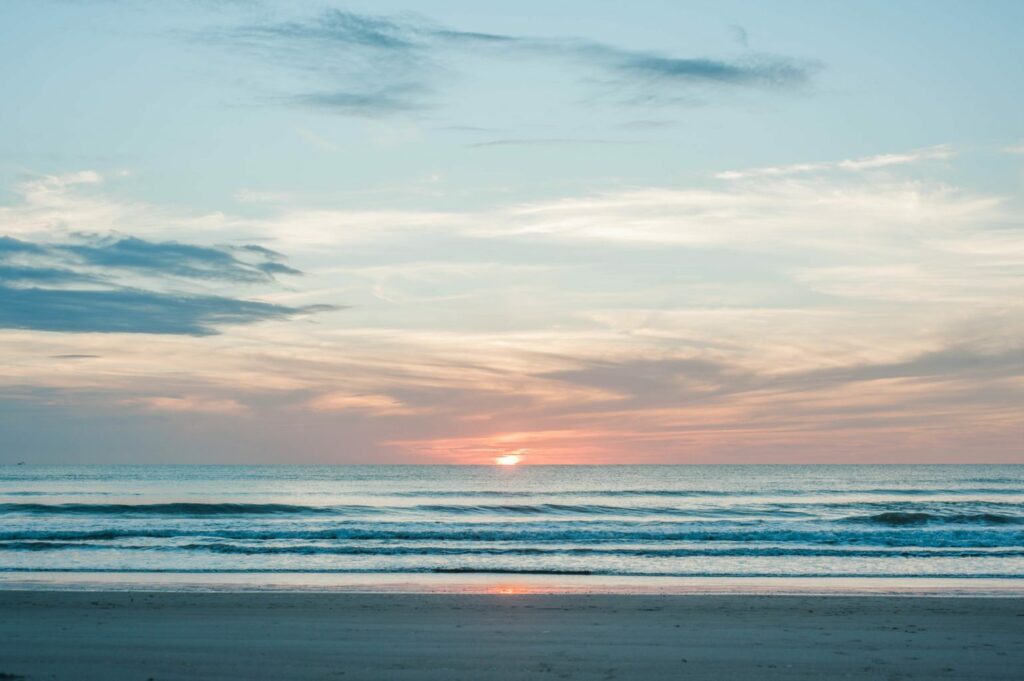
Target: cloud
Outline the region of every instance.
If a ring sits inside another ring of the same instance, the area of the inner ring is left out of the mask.
[[[44,248],[40,245],[24,241],[7,236],[0,236],[0,257],[12,254],[27,254],[25,253],[38,254],[44,252]]]
[[[234,399],[220,399],[195,396],[170,397],[165,396],[155,396],[126,399],[121,403],[130,406],[137,406],[149,411],[164,412],[194,412],[218,414],[239,414],[248,411],[247,407]]]
[[[406,405],[391,396],[378,394],[353,394],[336,392],[321,395],[309,401],[305,406],[316,412],[337,412],[352,411],[372,414],[387,415],[412,414],[421,411]]]
[[[894,379],[922,379],[930,381],[935,379],[968,378],[977,381],[987,378],[1007,378],[1024,376],[1024,346],[998,349],[994,351],[987,351],[962,345],[957,345],[927,352],[897,362],[871,363],[821,369],[778,379],[782,385],[789,383],[807,387],[813,384],[833,384],[878,381]]]
[[[828,162],[816,162],[757,168],[739,171],[725,171],[717,173],[714,177],[727,180],[736,180],[759,177],[777,177],[834,170],[843,170],[856,172],[929,161],[951,159],[955,154],[950,145],[938,145],[903,153],[891,153],[859,158]]]
[[[572,138],[510,138],[508,139],[499,139],[469,144],[469,148],[479,148],[509,146],[588,146],[593,145],[616,146],[641,144],[641,142],[627,140]]]
[[[723,359],[685,358],[602,360],[580,362],[574,369],[544,374],[544,378],[585,385],[600,385],[613,395],[607,400],[574,405],[567,411],[533,415],[540,431],[561,427],[564,437],[552,439],[557,448],[601,456],[640,449],[673,459],[683,453],[706,460],[709,452],[719,451],[726,460],[744,459],[739,450],[772,451],[773,445],[783,445],[775,454],[787,457],[796,452],[820,461],[854,452],[871,461],[882,451],[918,451],[926,461],[957,460],[959,443],[974,441],[985,447],[990,436],[995,442],[994,452],[1005,459],[1004,443],[1019,439],[1019,409],[1024,371],[1024,348],[1011,346],[991,350],[959,343],[889,361],[845,361],[839,365],[810,370],[773,366],[754,367]],[[538,450],[547,451],[547,442],[534,442]],[[836,437],[844,444],[837,450]]]
[[[293,248],[326,247],[388,241],[439,239],[501,239],[519,242],[544,240],[550,244],[579,242],[712,248],[734,247],[747,251],[790,253],[799,248],[827,252],[876,252],[891,257],[925,238],[935,248],[965,252],[983,248],[1004,254],[1021,248],[1009,230],[998,230],[993,227],[1014,217],[1007,211],[1005,197],[981,194],[940,183],[908,180],[887,174],[841,175],[823,173],[806,177],[766,177],[709,186],[624,187],[582,195],[525,203],[511,203],[477,210],[447,211],[316,209],[285,204],[271,217],[249,223],[246,228],[266,239],[274,239]]]
[[[299,314],[323,310],[325,306],[292,307],[225,296],[140,288],[124,281],[126,275],[141,275],[164,288],[173,281],[226,281],[239,284],[268,283],[278,274],[300,274],[282,262],[283,255],[260,246],[211,247],[173,242],[156,242],[129,236],[117,235],[108,237],[84,236],[73,242],[35,242],[9,237],[0,237],[0,328],[69,332],[136,333],[211,335],[221,326],[289,318]]]
[[[845,182],[816,177],[803,180],[776,179],[730,184],[721,189],[681,188],[646,188],[617,190],[591,196],[513,206],[501,215],[475,221],[477,233],[577,241],[688,245],[695,247],[733,246],[749,250],[790,252],[797,247],[826,251],[889,251],[904,240],[920,241],[927,226],[931,240],[946,236],[955,243],[980,238],[984,229],[969,233],[977,224],[994,224],[1004,213],[1000,197],[975,195],[943,185],[883,178]]]
[[[66,242],[29,241],[10,237],[0,237],[0,283],[102,283],[115,274],[133,273],[153,277],[250,283],[269,283],[279,274],[302,275],[300,271],[283,263],[284,256],[276,251],[252,244],[237,246],[203,246],[170,241],[155,241],[122,235],[79,235]]]
[[[735,24],[730,26],[730,29],[736,42],[745,48],[749,46],[749,35],[747,29],[741,25]]]
[[[637,119],[639,120],[626,121],[617,125],[618,128],[632,130],[655,130],[673,127],[678,125],[678,121],[663,119]]]
[[[8,330],[0,335],[1,385],[47,387],[111,404],[147,396],[160,400],[138,408],[189,419],[206,400],[232,399],[259,417],[260,437],[287,448],[279,414],[288,410],[288,434],[320,438],[301,455],[331,461],[338,440],[362,432],[360,461],[373,460],[391,447],[449,460],[478,461],[484,454],[530,447],[531,462],[753,460],[759,456],[790,460],[956,460],[969,450],[981,458],[1014,455],[1004,444],[1019,440],[1021,296],[1019,275],[1024,253],[1019,216],[1009,199],[887,173],[841,171],[836,161],[817,173],[753,177],[737,182],[617,189],[532,202],[434,212],[350,210],[281,201],[257,217],[192,215],[145,204],[95,196],[85,183],[46,194],[43,203],[12,206],[7,223],[35,225],[34,236],[0,241],[5,266],[47,268],[96,277],[99,281],[51,283],[24,277],[7,288],[78,292],[76,300],[42,301],[49,317],[80,330],[86,324],[73,309],[101,307],[96,319],[109,327],[128,317],[177,331],[138,343],[111,334],[49,334]],[[302,281],[316,290],[277,294],[273,303],[342,295],[357,306],[342,325],[270,324],[200,341],[182,334],[213,333],[223,324],[290,317],[292,309],[239,309],[235,287],[271,286],[254,268],[290,265],[264,243],[289,253],[307,251],[321,266]],[[124,216],[114,224],[155,247],[112,248],[97,256],[67,250],[67,244],[104,248],[105,239],[70,235],[51,225],[75,225],[85,213],[94,231],[106,215]],[[243,233],[256,244],[214,247],[220,254],[181,252],[182,262],[136,258],[189,232],[228,243]],[[82,298],[110,291],[155,294],[153,298]],[[210,276],[211,261],[242,272],[221,279]],[[93,361],[55,361],[57,353],[103,355]],[[185,312],[167,304],[167,297],[188,298]]]
[[[35,267],[15,265],[0,264],[0,282],[21,285],[43,284],[48,285],[89,284],[101,283],[102,279],[97,277],[65,269],[46,267]]]
[[[429,90],[423,86],[410,84],[401,84],[374,91],[360,92],[347,92],[337,91],[317,92],[297,95],[290,99],[293,103],[360,117],[374,117],[417,110],[423,106],[421,99]]]
[[[274,274],[301,274],[299,271],[282,264],[280,254],[265,248],[252,246],[232,247],[211,247],[173,242],[155,242],[129,236],[116,235],[108,237],[88,237],[81,243],[51,245],[45,249],[56,256],[70,256],[75,264],[109,270],[128,270],[162,276],[170,276],[194,279],[225,280],[254,283],[271,281]],[[251,256],[255,261],[247,261],[241,256]]]
[[[934,160],[948,160],[955,155],[950,145],[939,145],[904,153],[896,153],[884,154],[868,157],[840,161],[835,165],[840,169],[856,171],[867,170],[898,165],[902,165]]]
[[[356,116],[385,116],[432,107],[440,82],[452,71],[451,62],[474,68],[479,58],[492,58],[516,63],[525,58],[542,59],[552,64],[585,69],[587,80],[613,85],[621,103],[677,102],[682,94],[709,87],[778,90],[798,88],[807,84],[819,66],[812,62],[766,55],[727,60],[702,57],[685,58],[638,50],[573,37],[545,38],[454,30],[413,16],[392,17],[329,9],[308,20],[244,25],[213,31],[213,37],[281,65],[317,83],[316,87],[287,95],[290,102]]]
[[[755,87],[770,89],[786,88],[805,84],[809,78],[809,68],[799,61],[765,57],[734,62],[706,59],[690,59],[665,57],[612,50],[611,54],[619,53],[619,58],[612,60],[615,68],[632,77],[645,77],[660,85],[689,85],[699,83],[709,83],[719,85]]]
[[[1005,260],[1000,261],[984,255],[971,257],[956,254],[954,249],[921,249],[916,263],[896,263],[884,265],[837,265],[829,267],[810,267],[799,269],[792,274],[794,280],[818,292],[837,297],[904,303],[924,302],[988,306],[1013,302],[1020,294],[1018,288],[1020,267],[1024,265],[1024,252],[1020,252],[1016,259],[1004,256]]]
[[[271,319],[286,319],[302,313],[322,311],[324,306],[299,308],[217,296],[182,295],[125,289],[101,291],[0,287],[0,328],[67,332],[136,333],[203,335],[215,334],[220,326],[252,323]]]
[[[913,354],[893,361],[847,362],[837,366],[808,369],[763,366],[756,368],[738,363],[697,356],[654,359],[594,360],[584,361],[574,368],[539,374],[540,378],[557,380],[604,389],[613,401],[626,398],[630,407],[679,405],[698,399],[717,399],[725,395],[744,393],[783,392],[805,394],[810,400],[815,390],[835,389],[848,384],[904,379],[919,380],[931,387],[936,381],[1002,379],[1024,378],[1024,346],[1012,344],[993,348],[984,348],[961,343]]]
[[[628,399],[633,405],[671,402],[680,403],[697,398],[720,394],[724,385],[729,385],[734,391],[737,385],[747,385],[751,380],[748,372],[721,362],[698,357],[693,358],[633,359],[615,361],[601,360],[588,362],[582,367],[545,373],[540,377],[558,380],[601,389],[609,395],[620,395],[622,399]]]

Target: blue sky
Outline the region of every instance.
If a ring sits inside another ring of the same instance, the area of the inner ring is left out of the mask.
[[[689,2],[345,3],[60,1],[12,2],[0,8],[0,83],[10,105],[0,108],[0,348],[8,360],[0,378],[1,460],[80,461],[483,462],[514,451],[530,462],[1022,461],[1022,300],[1024,152],[1020,2]]]

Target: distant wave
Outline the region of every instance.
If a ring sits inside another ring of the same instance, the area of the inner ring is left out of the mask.
[[[417,490],[392,492],[386,496],[409,498],[516,498],[568,497],[617,498],[644,497],[709,498],[777,497],[800,496],[809,497],[812,493],[805,489],[721,490],[693,489],[610,489],[606,490],[578,489],[553,489],[530,491],[491,490],[458,491],[452,490]],[[813,496],[828,495],[908,496],[1015,495],[1024,496],[1024,487],[932,488],[925,489],[915,488],[842,488],[813,490]]]
[[[90,504],[78,503],[56,504],[26,503],[10,503],[0,504],[0,514],[9,513],[44,515],[116,515],[198,516],[283,515],[331,513],[335,510],[328,507],[316,507],[300,505],[278,504],[202,503],[176,502],[172,503],[129,504]],[[373,508],[371,507],[352,507],[356,508]]]
[[[899,512],[893,511],[864,516],[860,516],[845,518],[845,522],[872,524],[888,526],[912,526],[934,524],[969,524],[992,525],[1009,525],[1024,524],[1024,517],[993,513],[942,514],[922,512]]]
[[[1018,484],[1012,487],[891,488],[884,487],[819,489],[812,492],[802,489],[719,490],[701,489],[587,489],[507,490],[490,489],[480,490],[411,490],[382,493],[379,497],[406,498],[433,498],[437,499],[456,498],[474,499],[481,498],[503,499],[616,498],[628,499],[645,497],[691,499],[713,499],[730,498],[739,500],[750,497],[766,498],[779,497],[804,497],[808,499],[819,496],[880,496],[933,497],[983,495],[1024,497],[1024,488]],[[66,491],[0,490],[0,497],[27,497],[110,496],[115,493],[102,491]],[[339,496],[335,491],[304,492],[305,496]],[[265,492],[237,492],[233,495],[265,495]],[[141,496],[139,492],[118,492],[117,496]]]
[[[337,524],[324,528],[267,527],[250,529],[234,527],[124,527],[120,528],[43,530],[29,529],[0,531],[0,541],[114,542],[133,539],[201,539],[243,541],[272,541],[461,542],[526,542],[535,544],[594,545],[617,543],[688,542],[754,544],[794,544],[836,546],[962,548],[1024,547],[1024,531],[1015,525],[995,526],[962,524],[943,529],[942,524],[894,525],[849,517],[844,524],[828,525],[816,521],[773,524],[754,523],[646,522],[613,523],[572,521],[556,522],[529,521],[503,524],[481,523],[401,523],[397,522]]]
[[[0,514],[67,515],[128,516],[176,516],[187,517],[210,516],[283,515],[338,515],[385,514],[506,515],[555,515],[686,516],[727,513],[732,516],[763,513],[764,509],[735,507],[726,510],[667,506],[637,506],[543,503],[539,504],[430,504],[407,506],[383,506],[349,505],[315,506],[280,504],[209,503],[176,502],[140,504],[94,504],[76,503],[54,504],[30,503],[0,503]],[[770,512],[777,516],[809,516],[807,512],[774,507]]]
[[[568,547],[564,548],[421,545],[389,546],[301,544],[285,545],[245,545],[221,543],[202,543],[173,546],[164,546],[35,541],[0,541],[0,551],[97,550],[160,551],[164,552],[195,551],[234,555],[284,555],[385,556],[417,556],[454,557],[467,556],[546,557],[594,557],[613,556],[643,558],[754,557],[850,557],[873,558],[989,558],[1024,557],[1024,549],[994,550],[968,549],[881,549],[773,546],[664,548],[644,547]]]
[[[301,545],[279,546],[222,544],[190,544],[180,549],[210,551],[217,553],[251,555],[277,554],[314,555],[363,555],[468,556],[616,556],[665,558],[717,556],[730,557],[784,556],[916,557],[948,556],[953,557],[1024,556],[1024,549],[1004,551],[954,550],[889,550],[835,549],[812,547],[741,547],[719,548],[706,547],[688,548],[619,547],[613,548],[570,547],[566,548],[442,546],[433,545],[421,546]]]
[[[719,578],[749,577],[762,578],[906,578],[912,576],[902,572],[878,570],[861,572],[845,571],[703,571],[695,570],[685,571],[611,570],[607,569],[571,570],[502,566],[475,568],[465,567],[413,567],[397,566],[387,570],[387,574],[413,574],[436,573],[471,574],[562,575],[582,575],[640,577],[686,577]],[[186,569],[168,568],[117,568],[68,566],[64,567],[29,567],[0,565],[0,573],[70,573],[212,575],[229,574],[246,575],[295,573],[293,568],[253,568],[245,569],[205,568]],[[1024,574],[1013,572],[982,572],[964,573],[935,571],[918,575],[931,579],[1024,579]],[[373,568],[311,568],[302,570],[303,574],[380,574],[381,570]]]
[[[425,571],[442,574],[526,574],[549,575],[588,575],[603,574],[599,571],[585,570],[535,569],[511,568],[472,568],[452,567],[450,568],[433,568]],[[604,573],[607,574],[616,574],[614,573]]]
[[[809,520],[831,522],[830,516],[842,513],[847,515],[834,518],[845,523],[871,524],[894,527],[937,524],[1024,525],[1024,504],[990,501],[938,501],[934,502],[882,502],[707,505],[643,505],[543,503],[469,504],[425,504],[405,506],[383,506],[352,504],[323,506],[271,503],[200,503],[184,502],[136,504],[42,503],[0,503],[0,515],[60,516],[201,518],[265,516],[368,517],[414,517],[434,519],[465,516],[493,519],[541,518],[556,519],[615,518],[659,519],[666,518],[691,519],[695,521],[719,519],[741,522],[746,519],[767,522]]]
[[[83,544],[79,542],[34,541],[0,541],[0,550],[15,551],[37,551],[102,547],[115,548],[111,545]]]
[[[57,492],[49,491],[0,491],[0,497],[5,496],[56,496],[60,497],[71,496],[109,496],[114,494],[110,492],[90,491],[61,491]],[[125,496],[131,496],[131,493],[126,493]],[[140,493],[134,493],[135,496]]]
[[[475,490],[463,491],[441,490],[420,490],[392,492],[389,496],[419,498],[443,498],[447,497],[462,498],[486,497],[501,498],[522,498],[567,496],[578,497],[635,497],[654,496],[677,497],[718,497],[743,496],[743,492],[714,490],[682,490],[648,489],[586,490],[570,489],[553,489],[551,490],[523,491],[495,490]]]
[[[408,507],[408,510],[420,513],[433,513],[451,515],[544,515],[563,516],[567,515],[628,516],[689,516],[720,515],[724,512],[731,517],[763,513],[760,508],[736,506],[727,509],[694,507],[662,506],[628,506],[618,505],[541,503],[539,504],[430,504]],[[774,515],[791,517],[810,516],[808,512],[785,508],[773,509]]]

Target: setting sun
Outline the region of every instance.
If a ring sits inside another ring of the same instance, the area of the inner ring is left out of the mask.
[[[499,465],[508,466],[513,466],[518,464],[522,460],[522,456],[514,454],[500,456],[495,458],[495,463]]]

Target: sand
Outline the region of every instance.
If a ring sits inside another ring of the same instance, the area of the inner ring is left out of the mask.
[[[0,592],[0,678],[159,681],[175,679],[414,679],[418,680],[559,679],[713,679],[717,680],[824,679],[942,679],[1024,679],[1024,599],[856,596],[536,595],[303,593],[113,593],[5,591]]]

